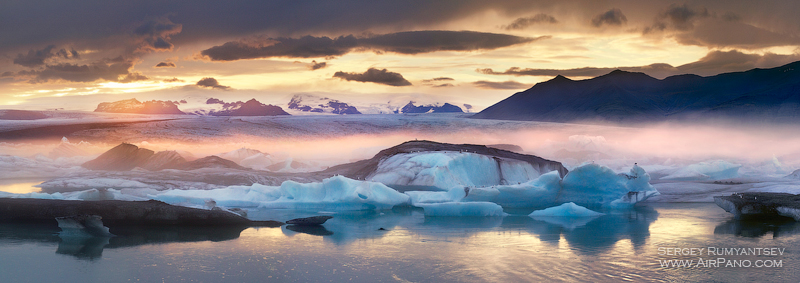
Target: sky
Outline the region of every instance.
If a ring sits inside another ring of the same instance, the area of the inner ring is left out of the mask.
[[[688,73],[707,76],[756,68],[771,68],[800,60],[800,1],[517,1],[346,1],[65,1],[9,0],[0,2],[0,109],[46,109],[93,110],[97,103],[135,98],[141,100],[204,100],[211,97],[229,101],[255,99],[285,107],[293,94],[308,93],[357,104],[412,100],[422,103],[450,103],[478,111],[511,95],[560,74],[575,79],[586,79],[618,69],[645,73],[657,78]]]

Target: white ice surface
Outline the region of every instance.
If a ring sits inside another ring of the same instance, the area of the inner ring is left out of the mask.
[[[513,184],[526,182],[539,176],[540,172],[533,168],[529,163],[517,160],[501,159],[499,163],[493,158],[485,155],[465,152],[443,151],[420,152],[396,154],[380,162],[375,173],[368,177],[368,180],[379,182],[389,185],[436,187],[443,190],[448,190],[455,187],[481,187],[501,184],[501,180],[508,184]]]

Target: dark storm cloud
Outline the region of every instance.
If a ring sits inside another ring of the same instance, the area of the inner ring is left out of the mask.
[[[23,71],[17,72],[16,78],[30,78],[29,82],[34,83],[40,83],[60,80],[74,82],[91,82],[101,80],[124,83],[149,79],[142,74],[130,72],[134,63],[121,57],[111,59],[104,59],[87,64],[80,64],[62,63],[49,65],[45,65],[43,69]]]
[[[627,17],[623,14],[621,10],[617,8],[613,8],[604,13],[598,15],[592,19],[592,25],[596,27],[600,27],[603,25],[609,25],[620,26],[627,23]]]
[[[714,19],[697,25],[694,29],[674,35],[674,37],[680,44],[722,48],[729,47],[747,49],[756,49],[774,46],[781,46],[796,45],[800,44],[800,36],[793,34],[779,33],[768,30],[742,22],[719,20]]]
[[[312,70],[316,70],[321,69],[327,67],[327,62],[320,62],[312,61],[312,64],[308,67]]]
[[[334,74],[333,77],[343,79],[348,81],[369,82],[393,86],[406,86],[413,85],[400,74],[395,72],[391,72],[386,69],[369,68],[365,73],[352,73],[339,71]]]
[[[479,88],[490,89],[523,89],[531,87],[529,85],[510,80],[502,82],[484,81],[478,81],[471,83],[475,86]]]
[[[172,36],[180,33],[182,29],[182,25],[171,22],[170,20],[166,18],[156,20],[151,20],[144,23],[133,30],[134,38],[138,41],[138,45],[134,51],[139,52],[163,51],[170,50],[175,46],[168,41]]]
[[[555,24],[559,22],[552,15],[541,13],[530,17],[526,17],[518,18],[511,23],[507,25],[500,27],[506,30],[520,30],[536,24],[543,23]]]
[[[154,67],[159,68],[175,68],[176,66],[176,64],[172,62],[160,62]]]
[[[729,11],[719,14],[704,7],[672,4],[656,16],[652,24],[643,29],[643,34],[647,36],[672,37],[680,44],[719,48],[757,49],[775,46],[781,46],[800,45],[800,34],[797,29],[788,32],[785,28],[773,29],[765,27],[763,18],[759,24],[748,22],[736,13]]]
[[[694,24],[698,19],[708,17],[709,13],[707,9],[699,7],[695,8],[690,7],[686,4],[680,5],[672,4],[665,10],[656,17],[655,21],[651,26],[644,29],[644,34],[655,31],[662,31],[668,29],[672,29],[684,31],[694,28]]]
[[[206,56],[213,61],[231,61],[235,60],[277,57],[305,58],[339,56],[358,50],[371,50],[379,52],[390,52],[404,54],[415,54],[439,51],[468,51],[486,49],[495,49],[523,43],[531,42],[542,38],[532,38],[501,34],[466,31],[411,31],[361,37],[350,35],[333,38],[308,36],[297,38],[290,38],[286,37],[250,40],[233,41],[201,51],[201,55]]]
[[[205,77],[197,82],[196,84],[197,86],[225,90],[230,89],[230,86],[226,86],[220,85],[216,79],[211,77]]]
[[[800,54],[783,55],[768,53],[763,55],[755,54],[748,54],[735,50],[729,51],[713,51],[697,61],[675,67],[664,63],[657,63],[644,66],[605,68],[588,67],[569,69],[538,69],[513,67],[501,72],[497,72],[491,69],[478,69],[477,72],[485,74],[498,75],[531,76],[554,76],[561,75],[569,77],[594,77],[606,74],[617,69],[632,72],[642,72],[654,77],[661,78],[673,75],[684,74],[694,74],[708,76],[728,72],[735,72],[744,71],[755,68],[772,68],[800,60]]]
[[[67,59],[78,58],[80,57],[78,52],[74,50],[67,51],[66,49],[61,49],[57,51],[53,52],[55,45],[50,45],[40,50],[29,50],[27,54],[19,54],[13,59],[13,63],[19,65],[27,67],[36,67],[44,65],[46,60],[54,57],[58,57]]]

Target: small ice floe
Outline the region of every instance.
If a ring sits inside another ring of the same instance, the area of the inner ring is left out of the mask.
[[[72,215],[74,216],[56,217],[57,225],[63,230],[58,235],[62,237],[111,237],[116,236],[109,232],[109,228],[104,226],[100,216],[94,215]]]

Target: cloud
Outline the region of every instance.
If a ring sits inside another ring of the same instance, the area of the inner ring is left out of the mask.
[[[69,63],[47,64],[42,69],[34,70],[26,70],[17,72],[15,78],[29,78],[29,83],[41,83],[60,80],[74,82],[91,82],[101,80],[124,83],[150,79],[139,73],[131,73],[134,63],[120,56],[112,59],[105,58],[88,64],[73,64]]]
[[[553,16],[541,13],[534,16],[518,18],[511,23],[500,27],[506,30],[519,30],[524,29],[535,24],[543,23],[554,24],[559,23]]]
[[[52,58],[57,57],[68,59],[75,59],[80,57],[78,52],[74,50],[67,51],[66,49],[61,49],[55,52],[53,52],[55,45],[50,45],[40,50],[29,50],[27,54],[18,54],[16,58],[13,59],[13,63],[19,65],[31,68],[41,66],[45,64],[45,60]]]
[[[598,15],[592,19],[592,25],[595,27],[600,27],[603,25],[609,25],[620,26],[627,23],[627,17],[623,14],[621,10],[617,8],[613,8],[604,13]]]
[[[440,81],[452,81],[455,79],[448,77],[437,77],[437,78],[422,80],[422,82],[427,83],[435,82]]]
[[[408,81],[399,73],[387,71],[387,69],[383,69],[369,68],[365,73],[351,73],[339,71],[334,74],[333,77],[343,79],[348,81],[369,82],[394,86],[408,86],[413,84]]]
[[[669,37],[673,38],[679,43],[685,45],[692,45],[715,48],[759,49],[776,46],[788,46],[800,44],[800,37],[795,30],[788,31],[780,26],[774,26],[764,25],[764,20],[753,23],[748,22],[735,12],[727,11],[719,15],[703,7],[692,7],[686,4],[680,5],[672,4],[656,16],[652,24],[644,28],[642,34],[648,36],[654,36],[658,38]]]
[[[658,63],[642,66],[617,67],[611,68],[589,67],[566,69],[540,69],[512,67],[502,72],[497,72],[489,68],[485,69],[477,69],[476,71],[483,74],[498,75],[531,76],[552,76],[561,75],[569,77],[594,77],[606,74],[617,69],[632,72],[641,72],[657,78],[663,78],[669,76],[681,74],[695,74],[703,76],[709,76],[727,72],[737,72],[749,70],[755,68],[772,68],[800,60],[800,54],[783,55],[771,53],[759,54],[751,54],[743,53],[737,50],[729,51],[711,51],[697,61],[675,67],[664,63]]]
[[[220,85],[216,79],[211,77],[205,77],[197,82],[196,84],[197,86],[210,88],[226,90],[230,89],[230,86],[226,86]]]
[[[694,28],[694,22],[701,18],[709,17],[709,11],[705,8],[691,8],[686,4],[680,5],[672,4],[665,10],[658,15],[657,16],[654,22],[651,26],[644,29],[643,32],[645,34],[656,31],[663,31],[669,29],[684,31]]]
[[[129,73],[121,77],[117,80],[117,82],[124,83],[128,83],[132,82],[145,80],[149,80],[149,77],[137,72],[133,73]]]
[[[466,51],[494,49],[535,41],[546,37],[531,38],[510,35],[469,31],[409,31],[379,35],[360,37],[350,35],[333,38],[325,37],[304,36],[299,38],[290,38],[286,37],[233,41],[201,51],[200,55],[204,56],[213,61],[229,61],[247,59],[278,57],[303,58],[326,57],[340,56],[354,51],[371,50],[378,52],[390,52],[402,54],[415,54],[439,51]]]
[[[314,60],[310,66],[308,67],[312,70],[316,70],[321,69],[327,67],[327,62],[319,62],[319,63]]]
[[[525,89],[530,87],[529,85],[510,80],[502,82],[484,81],[478,81],[471,83],[475,86],[479,88],[490,89]]]
[[[176,66],[176,64],[172,62],[160,62],[154,67],[159,68],[175,68]]]
[[[448,87],[454,87],[454,85],[450,83],[445,83],[443,84],[435,84],[431,86],[437,88]]]
[[[163,80],[163,82],[184,82],[186,81],[173,77],[175,78],[167,79]]]
[[[675,39],[681,44],[723,48],[728,47],[747,49],[757,49],[774,46],[781,46],[796,45],[800,44],[800,39],[797,35],[773,32],[744,22],[731,21],[716,19],[712,19],[697,25],[694,29],[674,35]]]
[[[182,30],[182,25],[171,22],[168,18],[162,18],[161,19],[148,21],[137,27],[132,32],[137,44],[134,51],[136,53],[146,53],[154,51],[166,51],[171,50],[175,46],[168,41],[172,36],[181,32]]]

